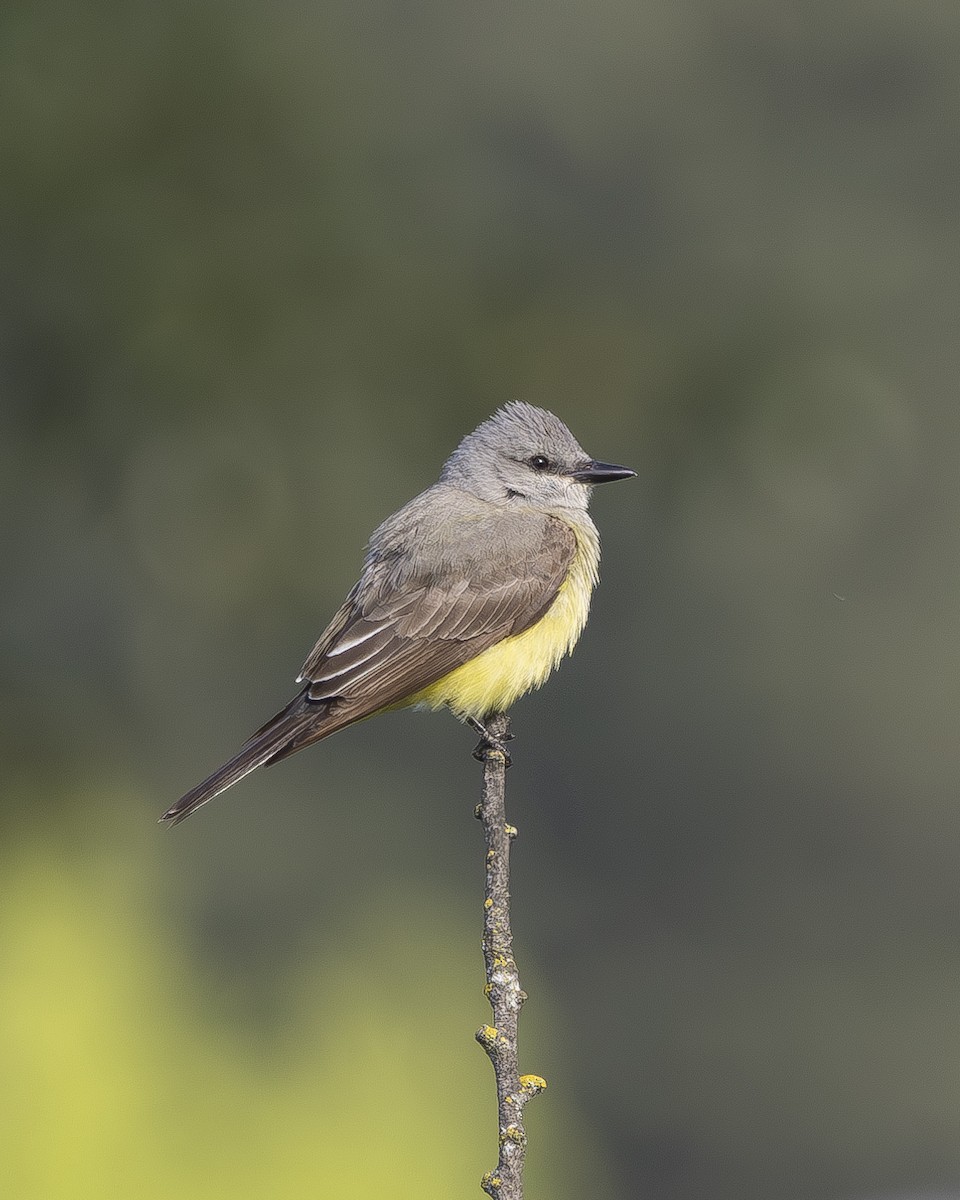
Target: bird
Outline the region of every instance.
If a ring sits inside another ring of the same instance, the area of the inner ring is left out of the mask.
[[[636,476],[632,469],[591,459],[558,416],[522,401],[511,401],[465,436],[443,465],[439,480],[386,519],[370,536],[359,579],[307,657],[297,681],[302,688],[290,703],[246,740],[236,754],[164,812],[159,822],[175,825],[259,767],[272,764],[367,717],[400,707],[446,708],[475,729],[488,744],[506,753],[483,723],[541,684],[576,644],[587,620],[593,590],[599,579],[600,538],[587,510],[594,485]]]

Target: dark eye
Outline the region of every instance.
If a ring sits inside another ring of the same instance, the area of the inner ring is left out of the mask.
[[[542,455],[535,455],[529,459],[529,464],[534,470],[542,472],[548,469],[550,465],[549,459]]]

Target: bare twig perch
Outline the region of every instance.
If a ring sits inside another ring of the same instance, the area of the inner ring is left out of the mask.
[[[483,824],[486,846],[486,868],[483,946],[486,975],[486,991],[493,1010],[493,1025],[482,1026],[475,1035],[493,1063],[496,1079],[500,1153],[497,1167],[483,1176],[481,1188],[497,1200],[523,1200],[522,1174],[526,1149],[523,1114],[526,1102],[547,1086],[540,1076],[519,1074],[518,1047],[518,1016],[526,995],[522,990],[512,950],[509,886],[509,850],[517,829],[506,824],[504,799],[507,756],[503,750],[483,740],[477,751],[484,764],[482,798],[476,814]],[[485,723],[491,739],[502,746],[509,736],[509,719],[506,714],[497,714]]]

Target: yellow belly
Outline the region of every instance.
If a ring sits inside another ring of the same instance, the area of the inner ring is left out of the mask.
[[[412,697],[406,703],[435,709],[447,705],[461,718],[471,717],[479,719],[490,713],[505,710],[527,691],[541,686],[555,667],[576,645],[587,619],[592,592],[598,578],[599,546],[594,532],[575,528],[577,550],[567,578],[549,609],[538,622],[520,634],[503,640]]]

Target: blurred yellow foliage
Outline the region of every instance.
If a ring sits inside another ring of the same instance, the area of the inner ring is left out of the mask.
[[[257,1198],[467,1196],[479,1194],[479,1177],[496,1155],[493,1080],[469,1033],[476,1011],[456,1011],[440,944],[425,970],[412,911],[371,917],[368,928],[344,931],[349,951],[337,960],[304,964],[299,976],[278,984],[291,1013],[287,1028],[268,1047],[229,1019],[147,908],[148,889],[116,859],[104,855],[82,865],[38,843],[5,869],[0,894],[0,1194],[23,1200],[77,1200],[134,1195],[139,1200],[180,1195],[196,1200]],[[571,1118],[560,1125],[557,1101],[534,1120],[531,1154],[535,1194],[555,1198],[581,1194],[590,1155]],[[410,1020],[415,1003],[424,1023]]]

